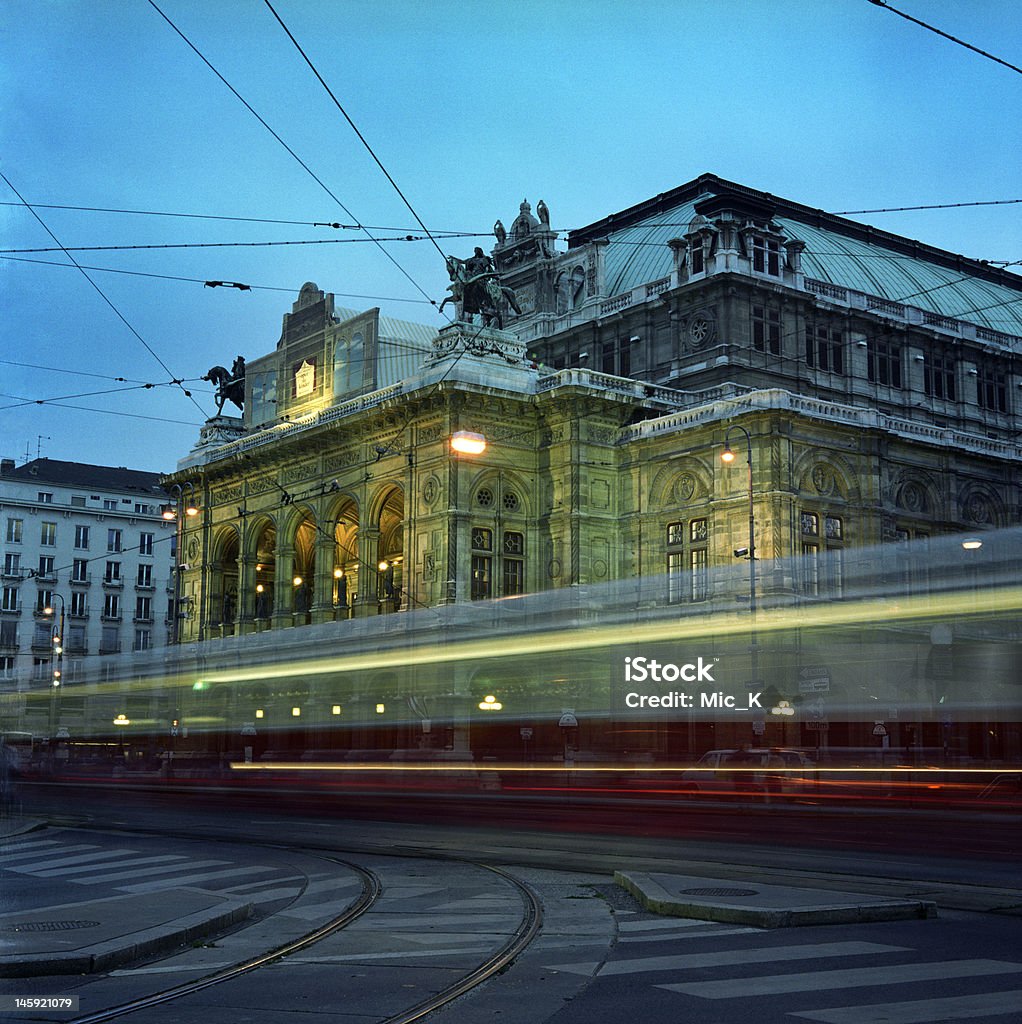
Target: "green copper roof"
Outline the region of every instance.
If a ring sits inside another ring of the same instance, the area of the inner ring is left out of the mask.
[[[1015,286],[1012,275],[1001,275],[1005,280],[990,280],[981,264],[835,217],[764,195],[778,206],[774,219],[786,236],[806,242],[802,265],[806,277],[1016,336],[1022,336],[1022,276]],[[670,274],[674,262],[667,241],[685,235],[699,202],[719,193],[713,188],[697,193],[690,190],[683,200],[668,208],[649,200],[649,213],[627,211],[579,232],[581,242],[603,235],[608,241],[605,258],[607,297],[617,295]],[[615,218],[624,223],[615,230]]]

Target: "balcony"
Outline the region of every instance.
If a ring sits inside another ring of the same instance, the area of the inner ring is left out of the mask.
[[[154,593],[156,589],[155,585],[136,583],[135,588],[136,592],[150,593]]]
[[[121,653],[121,640],[114,640],[112,641],[101,641],[99,647],[99,654],[104,655]]]
[[[133,624],[140,625],[151,625],[155,622],[153,615],[137,617],[132,619]]]
[[[22,581],[25,577],[25,570],[19,567],[15,566],[13,567],[4,567],[0,573],[0,579],[9,580]]]
[[[86,621],[89,616],[89,611],[85,608],[80,610],[71,610],[68,614],[69,619],[76,621]]]
[[[123,589],[124,585],[124,580],[120,577],[103,577],[103,584],[104,588],[117,589]]]
[[[92,575],[88,573],[81,576],[72,576],[69,583],[73,586],[87,586],[91,585],[92,579]]]
[[[7,607],[7,606],[0,608],[0,615],[7,616],[11,616],[20,615],[22,611],[22,605],[20,601],[13,606]]]
[[[101,615],[101,621],[104,623],[118,624],[122,622],[122,616],[119,614],[109,614],[105,612]]]

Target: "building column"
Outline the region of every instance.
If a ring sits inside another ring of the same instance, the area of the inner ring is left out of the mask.
[[[255,591],[256,579],[255,567],[256,563],[255,557],[241,554],[237,560],[238,574],[237,633],[241,635],[254,632],[255,628],[256,595]]]
[[[293,625],[294,593],[293,581],[294,571],[294,548],[290,547],[277,547],[275,555],[274,605],[271,621],[272,628],[279,629]]]
[[[359,592],[352,606],[352,617],[356,618],[372,616],[378,613],[377,593],[378,589],[378,563],[380,530],[378,526],[364,526],[360,523],[358,534]]]
[[[334,617],[334,581],[333,577],[335,544],[333,538],[320,531],[317,535],[315,546],[315,564],[314,599],[311,611],[313,623],[332,621]]]

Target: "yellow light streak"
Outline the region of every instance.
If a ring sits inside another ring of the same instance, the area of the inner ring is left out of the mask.
[[[556,630],[551,632],[498,637],[499,647],[495,654],[494,637],[407,649],[292,662],[282,665],[257,666],[239,671],[207,673],[203,678],[209,683],[226,683],[273,679],[285,675],[317,675],[409,666],[523,657],[616,646],[624,643],[634,646],[651,643],[688,641],[716,633],[739,633],[749,626],[749,618],[729,620],[726,630],[715,617],[693,616],[669,620]],[[765,610],[756,615],[756,630],[761,633],[782,631],[796,628],[807,629],[910,621],[916,619],[945,618],[960,619],[965,614],[989,614],[1022,607],[1022,586],[978,593],[963,610],[963,594],[954,594],[900,599],[896,601],[863,600],[795,610],[786,608]]]

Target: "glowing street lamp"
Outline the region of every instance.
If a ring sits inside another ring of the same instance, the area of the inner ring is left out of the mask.
[[[486,450],[487,444],[485,435],[462,430],[453,433],[450,439],[451,450],[460,454],[473,455],[480,455]]]

